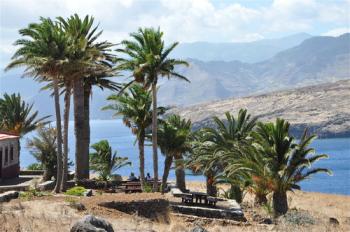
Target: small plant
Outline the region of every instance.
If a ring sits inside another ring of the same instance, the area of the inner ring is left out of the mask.
[[[152,192],[152,188],[153,189],[151,185],[147,183],[146,183],[144,187],[144,192],[148,193]]]
[[[76,187],[71,188],[67,190],[65,194],[67,195],[74,196],[84,196],[84,194],[86,191],[86,189],[85,188],[80,186],[76,186]]]
[[[261,206],[264,211],[265,209],[265,211],[268,215],[272,216],[274,215],[274,211],[273,206],[271,201],[269,201],[267,202],[262,204]]]
[[[299,211],[295,209],[291,209],[293,210],[289,210],[281,219],[283,219],[286,223],[294,225],[302,225],[300,226],[311,224],[311,225],[315,224],[315,219],[306,211]]]
[[[35,188],[30,188],[29,190],[24,192],[20,192],[20,196],[19,194],[20,199],[27,200],[31,200],[35,197],[41,197],[47,194],[43,193],[45,192],[40,191]]]

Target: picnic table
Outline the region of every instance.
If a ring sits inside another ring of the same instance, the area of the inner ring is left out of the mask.
[[[218,200],[216,197],[209,196],[208,194],[200,192],[191,192],[189,193],[183,193],[181,194],[182,202],[185,203],[194,203],[194,199],[196,204],[202,204],[202,200],[205,205],[209,205],[216,206],[216,204]]]

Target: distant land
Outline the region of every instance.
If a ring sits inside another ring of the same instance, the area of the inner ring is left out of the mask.
[[[298,137],[303,132],[304,128],[308,127],[312,133],[316,133],[319,138],[340,137],[350,137],[350,79],[336,82],[312,86],[285,91],[281,91],[260,95],[230,99],[195,105],[188,107],[172,109],[170,113],[177,113],[186,118],[191,119],[194,124],[194,129],[206,126],[212,127],[214,125],[212,119],[213,115],[224,119],[224,113],[228,111],[236,115],[241,108],[247,109],[249,113],[263,121],[273,121],[278,117],[288,120],[291,124],[292,134]]]
[[[160,81],[159,95],[158,100],[160,105],[184,106],[224,99],[266,93],[273,91],[283,90],[336,81],[350,77],[350,34],[344,34],[338,37],[318,36],[311,36],[305,33],[302,33],[283,38],[270,40],[263,40],[247,43],[226,43],[222,44],[208,43],[201,43],[201,49],[194,49],[199,44],[183,44],[190,47],[192,52],[186,55],[186,50],[182,50],[181,45],[175,54],[184,58],[188,57],[191,67],[178,70],[190,79],[191,83],[175,80],[166,80]],[[0,81],[0,94],[6,92],[10,93],[19,92],[27,101],[35,103],[34,108],[38,110],[41,115],[54,115],[54,108],[52,99],[47,91],[40,91],[41,85],[30,78],[21,78],[21,69],[1,74]],[[94,88],[91,106],[91,119],[111,119],[112,112],[100,110],[107,104],[106,98],[111,92]],[[202,55],[203,51],[213,51],[211,58],[215,61],[206,61],[206,56]],[[260,61],[255,63],[245,62],[244,54],[250,54],[254,56],[250,61]],[[224,49],[227,53],[227,61],[221,61]],[[275,45],[280,49],[269,49]],[[119,76],[115,81],[123,81]],[[242,50],[236,51],[237,45]],[[266,48],[270,53],[266,54]],[[202,60],[196,59],[201,57]]]
[[[350,77],[350,34],[348,33],[338,37],[316,36],[305,40],[301,44],[278,53],[271,58],[261,62],[252,64],[235,61],[226,62],[222,61],[213,61],[207,62],[196,60],[190,60],[190,67],[182,70],[182,74],[189,78],[192,83],[185,83],[178,80],[167,81],[159,90],[160,95],[159,100],[161,104],[180,105],[188,105],[215,100],[226,99],[230,97],[245,96],[253,94],[264,93],[273,91],[318,84],[328,82],[332,82]]]
[[[218,43],[202,42],[184,43],[180,43],[173,53],[173,57],[184,59],[194,59],[204,61],[235,61],[235,60],[247,63],[254,63],[266,60],[272,57],[279,52],[298,45],[305,40],[312,37],[312,35],[305,33],[299,33],[276,39],[266,39],[250,42],[232,42]]]

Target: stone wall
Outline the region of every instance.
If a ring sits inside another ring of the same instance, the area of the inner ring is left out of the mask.
[[[128,202],[105,202],[98,204],[101,206],[118,210],[128,214],[136,214],[139,216],[145,217],[156,221],[168,222],[169,220],[169,213],[168,211],[169,203],[167,200],[163,199],[153,199],[151,200],[144,200]]]

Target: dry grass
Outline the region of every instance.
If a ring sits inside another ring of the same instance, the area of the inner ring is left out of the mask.
[[[74,223],[86,214],[93,214],[104,218],[111,222],[116,231],[149,231],[184,232],[188,231],[196,225],[201,225],[210,232],[261,231],[296,231],[300,232],[307,231],[350,231],[350,196],[345,196],[315,193],[310,193],[298,191],[295,193],[289,194],[290,204],[293,214],[288,220],[282,218],[278,220],[277,225],[273,224],[271,225],[259,224],[261,218],[268,217],[268,214],[261,208],[252,207],[252,196],[247,194],[244,205],[244,210],[249,223],[241,223],[224,220],[214,220],[185,216],[171,215],[169,223],[159,221],[157,222],[144,218],[120,212],[116,210],[103,208],[95,204],[101,199],[110,200],[115,199],[129,201],[143,199],[147,199],[160,198],[165,197],[158,194],[118,194],[110,195],[108,194],[91,198],[75,197],[76,202],[82,202],[86,206],[87,210],[83,211],[79,211],[70,207],[66,197],[62,196],[47,196],[34,199],[30,201],[16,200],[0,205],[0,232],[7,232],[18,231],[37,232],[46,231],[55,232],[68,231]],[[203,191],[205,186],[204,183],[190,182],[188,184],[192,190]],[[329,223],[330,216],[336,218],[341,224],[337,226]],[[306,221],[310,220],[315,223],[306,223],[299,225],[292,220],[298,220],[299,216],[301,221]]]

